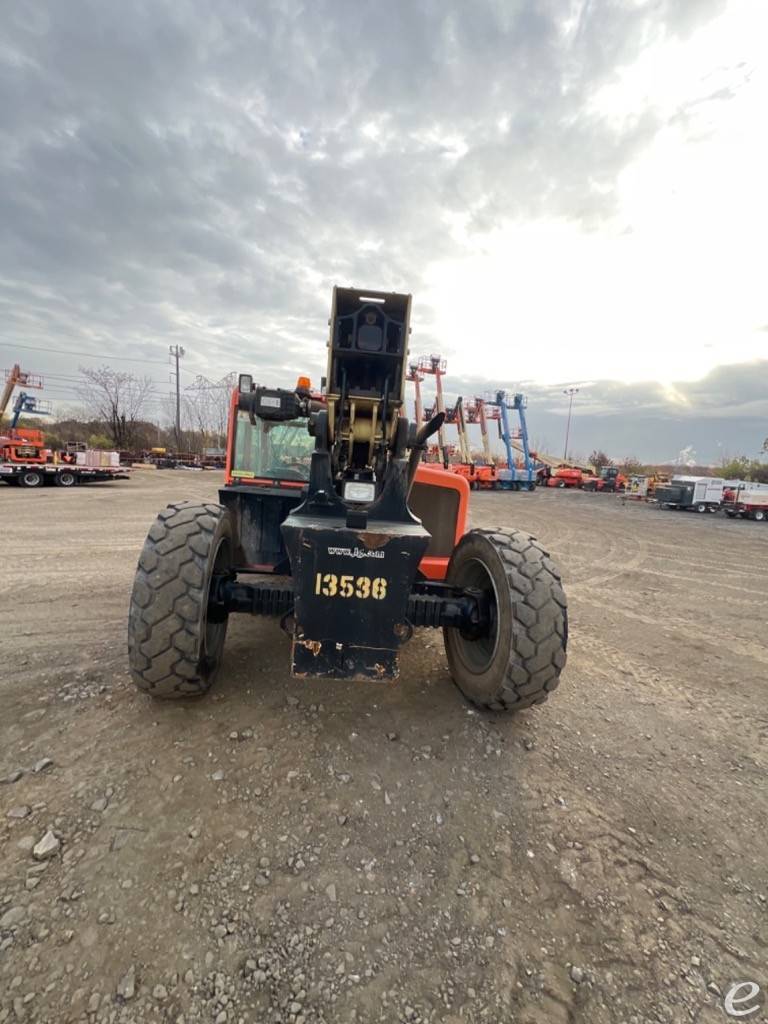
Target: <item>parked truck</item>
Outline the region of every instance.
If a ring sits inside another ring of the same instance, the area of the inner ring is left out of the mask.
[[[0,434],[0,481],[27,488],[38,488],[49,483],[62,487],[71,487],[83,482],[129,478],[128,469],[120,466],[118,453],[86,449],[84,445],[76,443],[68,444],[65,450],[54,451],[45,447],[44,435],[40,431],[29,428],[12,429],[7,435]]]

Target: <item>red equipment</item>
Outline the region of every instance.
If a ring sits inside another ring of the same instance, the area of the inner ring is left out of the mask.
[[[725,489],[723,496],[723,509],[729,518],[745,518],[760,521],[768,521],[768,489],[757,486],[747,484],[733,488]]]
[[[553,474],[547,482],[547,486],[553,488],[580,488],[584,480],[584,475],[581,469],[565,466],[561,466],[554,470]]]
[[[20,370],[20,366],[17,362],[11,369],[5,371],[5,382],[0,399],[0,462],[19,463],[33,463],[38,464],[47,462],[51,453],[44,448],[44,435],[40,430],[24,427],[11,427],[6,430],[2,428],[2,420],[10,401],[14,389],[17,385],[29,388],[43,389],[43,380],[40,375]]]
[[[583,481],[582,486],[584,490],[602,492],[609,492],[613,493],[626,490],[629,480],[616,466],[602,466],[597,475],[583,475]]]

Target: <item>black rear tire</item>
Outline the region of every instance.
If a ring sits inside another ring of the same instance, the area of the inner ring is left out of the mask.
[[[38,488],[43,486],[44,482],[44,478],[43,473],[37,470],[24,470],[17,478],[19,486],[29,488]]]
[[[478,706],[492,710],[513,712],[544,702],[557,685],[565,664],[568,633],[567,604],[558,571],[548,554],[533,537],[523,531],[499,529],[495,530],[474,530],[464,536],[452,554],[446,581],[457,586],[476,587],[487,593],[491,604],[491,625],[485,636],[473,637],[455,628],[444,628],[445,647],[450,670],[455,683],[467,699]]]
[[[57,473],[54,478],[55,484],[61,487],[73,487],[77,482],[77,476],[71,471],[65,470]]]
[[[206,693],[213,682],[220,664],[227,627],[227,617],[214,622],[207,613],[213,577],[230,572],[234,547],[232,520],[228,511],[219,505],[182,502],[168,506],[158,517],[149,532],[139,559],[130,602],[128,637],[129,660],[133,681],[138,688],[158,699],[177,699]]]

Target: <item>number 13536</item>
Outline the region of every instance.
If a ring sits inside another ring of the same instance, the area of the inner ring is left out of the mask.
[[[319,572],[316,575],[314,591],[316,595],[332,597],[382,600],[386,597],[387,589],[387,580],[382,577],[371,578],[367,576],[339,575],[328,573],[324,574]]]

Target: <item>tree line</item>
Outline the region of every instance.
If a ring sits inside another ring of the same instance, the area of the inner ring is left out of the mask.
[[[61,418],[45,431],[50,448],[60,448],[70,441],[84,442],[91,447],[127,451],[139,451],[159,447],[187,453],[201,454],[205,448],[224,448],[226,441],[230,396],[237,379],[236,373],[230,373],[215,381],[200,375],[180,393],[180,433],[176,433],[175,426],[159,426],[154,418],[175,421],[175,399],[158,396],[156,383],[148,377],[103,366],[96,368],[80,368],[81,379],[76,388],[83,407],[83,414]],[[161,413],[157,417],[149,415],[152,409]]]
[[[601,450],[594,450],[589,457],[589,463],[594,466],[598,473],[604,467],[616,466],[624,475],[652,475],[660,472],[669,475],[677,473],[694,476],[713,476],[726,479],[768,483],[768,463],[757,458],[751,458],[745,455],[723,458],[717,467],[698,465],[668,463],[664,464],[642,464],[637,458],[630,456],[616,462]]]

